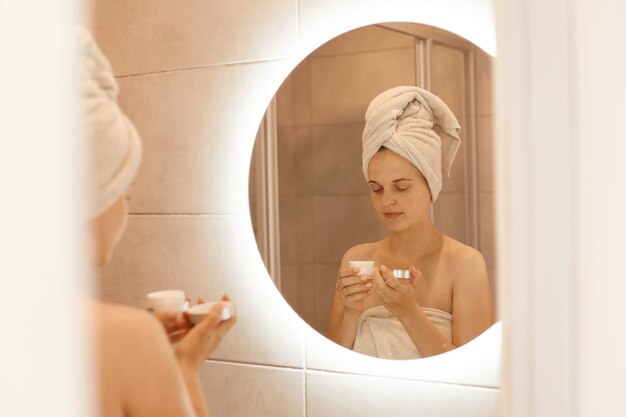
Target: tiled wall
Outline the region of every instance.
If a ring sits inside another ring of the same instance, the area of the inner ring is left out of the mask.
[[[129,227],[109,267],[105,269],[99,286],[104,299],[142,306],[144,294],[155,289],[182,288],[191,296],[214,300],[227,291],[238,305],[239,321],[203,369],[202,378],[214,416],[378,416],[383,408],[399,415],[445,416],[454,415],[496,416],[499,352],[496,348],[483,365],[485,373],[460,383],[442,384],[437,374],[450,364],[442,359],[387,364],[378,361],[339,372],[350,361],[333,364],[334,354],[356,356],[328,344],[308,328],[282,300],[266,272],[256,248],[248,213],[247,182],[250,156],[257,126],[271,97],[299,59],[323,41],[360,24],[399,20],[443,19],[442,3],[461,15],[469,2],[438,2],[425,14],[401,1],[388,1],[383,8],[378,2],[299,0],[252,1],[190,0],[183,3],[160,0],[97,0],[94,6],[95,18],[92,27],[96,38],[115,69],[121,89],[120,103],[143,136],[145,153],[142,167],[131,193],[131,216]],[[328,19],[339,14],[356,11],[351,19]],[[406,373],[399,379],[391,368]],[[462,355],[472,346],[451,353]]]

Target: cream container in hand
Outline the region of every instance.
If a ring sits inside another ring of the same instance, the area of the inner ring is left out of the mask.
[[[398,279],[410,279],[411,277],[411,275],[410,270],[397,269],[393,269],[392,272],[393,276]]]
[[[213,302],[203,303],[191,307],[187,312],[189,316],[190,321],[194,324],[198,324],[211,310],[217,302]],[[223,306],[220,319],[222,321],[229,320],[232,316],[232,303],[228,301],[223,301]]]
[[[184,311],[186,306],[185,293],[181,290],[165,290],[163,291],[157,291],[147,294],[148,303],[151,309],[156,312],[161,312],[172,311],[179,314]]]
[[[349,261],[348,264],[350,268],[354,268],[355,267],[359,268],[359,270],[358,274],[364,276],[371,276],[375,273],[374,272],[375,261]]]

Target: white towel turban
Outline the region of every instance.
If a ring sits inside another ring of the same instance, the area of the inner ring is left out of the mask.
[[[442,168],[449,177],[451,166],[461,142],[459,136],[460,126],[455,116],[441,99],[428,91],[414,86],[400,86],[385,91],[372,100],[365,115],[366,124],[363,133],[363,149],[362,158],[364,176],[368,180],[368,163],[373,156],[382,146],[402,156],[418,168],[428,182],[433,202],[437,199],[442,187]],[[440,128],[441,136],[434,130],[436,125]]]
[[[128,189],[137,173],[142,153],[142,147],[139,135],[132,123],[122,112],[117,103],[118,87],[109,63],[96,44],[91,35],[85,28],[74,27],[72,33],[79,49],[78,63],[79,91],[79,135],[86,143],[85,147],[88,157],[87,165],[89,201],[89,219],[95,218],[115,203]]]

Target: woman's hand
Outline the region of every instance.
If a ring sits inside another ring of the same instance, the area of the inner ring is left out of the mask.
[[[376,267],[373,280],[376,293],[380,296],[384,306],[394,315],[399,318],[412,314],[419,305],[417,301],[418,297],[417,285],[422,275],[415,267],[411,266],[409,269],[411,273],[411,278],[406,282],[408,280],[397,280],[386,266],[381,266],[380,268]]]
[[[188,331],[175,347],[175,353],[180,363],[195,369],[199,367],[203,360],[207,358],[218,346],[226,332],[235,324],[236,320],[234,305],[231,306],[231,310],[232,316],[229,320],[221,321],[221,315],[223,307],[223,303],[217,303],[209,312],[205,318]],[[230,297],[225,294],[222,298],[223,301],[231,301]]]
[[[173,344],[181,340],[193,326],[193,323],[189,320],[189,316],[187,312],[180,314],[173,311],[155,311],[154,314],[161,322],[166,332],[171,343]],[[203,299],[198,299],[198,304],[201,304],[205,302]],[[188,298],[186,302],[190,302]]]
[[[336,291],[345,309],[353,313],[360,314],[364,309],[364,299],[372,293],[372,282],[371,277],[357,275],[359,271],[359,268],[355,267],[340,271],[339,275],[336,281]]]

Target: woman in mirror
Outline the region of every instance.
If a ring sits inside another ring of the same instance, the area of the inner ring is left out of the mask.
[[[377,96],[368,106],[363,137],[363,173],[371,191],[371,199],[375,210],[390,233],[381,241],[356,245],[348,250],[343,257],[337,279],[328,328],[328,337],[342,346],[364,354],[389,359],[406,359],[432,356],[449,351],[472,340],[493,324],[493,304],[485,263],[481,253],[443,234],[431,221],[431,208],[442,187],[442,169],[448,175],[460,143],[460,127],[456,118],[444,102],[432,93],[414,86],[403,86],[390,89]],[[348,261],[375,261],[376,266],[372,276],[359,275],[359,268],[350,268]],[[392,273],[392,269],[409,270],[408,279],[398,278]]]
[[[137,309],[89,300],[87,308],[92,312],[91,330],[95,340],[95,351],[97,383],[97,408],[100,416],[192,417],[209,415],[197,373],[203,361],[219,344],[224,335],[236,321],[234,317],[226,321],[220,321],[222,303],[218,303],[201,322],[194,326],[185,320],[161,322],[153,314]],[[86,142],[84,147],[88,154],[88,170],[89,212],[84,216],[88,219],[93,251],[92,264],[97,267],[107,264],[126,227],[128,212],[127,193],[139,167],[142,150],[140,139],[132,123],[124,116],[116,102],[118,90],[110,65],[86,30],[74,27],[74,38],[78,43],[79,77],[80,137]],[[172,349],[166,330],[177,331],[178,342]]]

